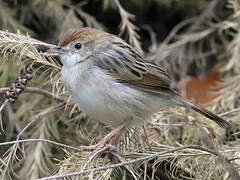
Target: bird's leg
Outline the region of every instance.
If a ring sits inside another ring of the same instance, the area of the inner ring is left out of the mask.
[[[113,136],[113,140],[111,144],[109,145],[115,148],[117,145],[122,133],[124,129],[127,125],[129,122],[129,120],[125,120],[127,121],[123,121],[125,122],[119,125],[119,126],[114,129],[108,134],[98,143],[96,145],[84,146],[80,146],[81,149],[88,150],[92,150],[96,151],[105,146]]]
[[[116,133],[111,142],[111,144],[113,147],[117,147],[118,143],[123,132],[127,124],[125,126]]]

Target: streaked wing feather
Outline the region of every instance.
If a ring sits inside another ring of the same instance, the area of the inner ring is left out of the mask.
[[[155,65],[149,62],[137,51],[127,44],[123,42],[117,42],[110,45],[114,47],[109,47],[96,53],[95,57],[95,61],[97,65],[104,69],[114,77],[120,82],[125,84],[131,87],[136,88],[140,90],[149,92],[154,93],[169,95],[169,92],[173,92],[170,87],[170,81],[166,71]]]

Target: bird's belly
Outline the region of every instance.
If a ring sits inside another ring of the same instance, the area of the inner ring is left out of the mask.
[[[82,79],[81,77],[73,79],[74,83],[69,84],[69,79],[62,80],[66,81],[64,83],[70,90],[73,98],[78,107],[82,110],[88,115],[90,119],[98,121],[106,125],[116,126],[120,124],[129,118],[134,119],[131,121],[131,125],[142,125],[144,121],[149,119],[153,113],[157,112],[162,105],[166,103],[164,98],[160,98],[152,95],[129,87],[121,83],[116,82],[116,81],[104,74],[102,74],[102,71],[95,69],[89,77]]]
[[[122,105],[125,105],[124,104],[121,100],[117,100],[112,97],[107,95],[106,92],[99,90],[102,88],[98,89],[95,89],[91,87],[83,87],[78,91],[83,91],[73,95],[73,97],[79,108],[83,110],[92,120],[99,121],[104,124],[107,125],[111,125],[115,126],[119,124],[132,115],[130,112],[123,112]],[[128,106],[126,102],[125,104],[126,106]]]
[[[79,108],[83,110],[92,120],[99,121],[106,125],[116,126],[129,119],[133,119],[130,124],[132,126],[137,126],[142,125],[145,121],[150,119],[152,114],[158,111],[162,105],[164,99],[156,97],[152,97],[149,95],[140,91],[136,91],[133,89],[121,84],[116,85],[118,86],[104,88],[102,87],[96,87],[95,85],[89,86],[84,86],[79,89],[78,93],[74,93],[73,97]]]

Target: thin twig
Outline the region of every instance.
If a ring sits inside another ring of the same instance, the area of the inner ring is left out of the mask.
[[[106,146],[97,151],[92,154],[88,159],[88,160],[83,166],[81,170],[81,171],[85,171],[84,170],[87,166],[94,158],[95,156],[109,148],[109,147]]]
[[[236,157],[238,158],[233,158],[227,160],[231,161],[240,160],[240,157]]]
[[[149,138],[148,133],[146,127],[146,125],[143,125],[143,129],[144,135],[146,139],[146,142],[148,146],[150,151],[152,151],[152,149]]]
[[[19,140],[11,141],[0,143],[0,147],[1,146],[9,145],[17,143],[33,142],[41,142],[48,143],[63,147],[74,150],[79,151],[83,151],[79,148],[68,145],[56,142],[51,140],[45,139],[22,139],[24,140]]]
[[[0,129],[3,133],[4,131],[4,130],[2,122],[2,113],[1,115],[2,111],[8,102],[7,98],[2,105],[0,107]],[[1,134],[1,133],[0,132],[0,134]]]
[[[32,38],[27,35],[28,36],[22,35],[21,35],[19,31],[18,34],[11,33],[6,31],[1,31],[0,29],[0,35],[3,35],[9,37],[14,38],[14,40],[19,40],[24,41],[21,43],[26,43],[34,45],[40,45],[46,47],[53,48],[57,46],[52,44],[51,44],[40,41]]]
[[[222,113],[218,114],[218,116],[223,117],[221,116],[226,116],[233,113],[240,111],[240,108],[235,108],[237,109],[233,109],[229,111]]]
[[[146,180],[147,176],[147,170],[148,162],[144,162],[144,176],[143,180]]]
[[[151,123],[151,125],[153,125],[165,127],[181,127],[185,125],[183,124],[179,124],[181,123],[177,124],[172,124],[158,123]]]
[[[194,23],[192,22],[196,21],[196,17],[192,17],[194,18],[187,19],[183,21],[182,21],[173,28],[168,35],[161,44],[161,45],[165,45],[168,44],[172,39],[173,41],[174,36],[176,36],[176,35],[181,29],[182,28],[189,24]],[[160,47],[161,49],[161,46]]]
[[[59,175],[51,176],[38,179],[39,180],[43,180],[58,179],[73,176],[78,176],[83,174],[92,173],[97,171],[109,169],[124,166],[130,164],[137,163],[135,162],[147,161],[151,159],[156,158],[163,155],[168,153],[172,153],[180,150],[189,149],[194,149],[204,151],[217,156],[220,155],[214,151],[211,150],[197,145],[187,145],[185,146],[178,147],[168,150],[167,150],[144,157],[132,160],[125,162],[115,164],[107,166],[104,166],[96,168],[86,170],[82,171],[75,172]]]
[[[128,172],[129,170],[129,172],[133,177],[135,180],[137,180],[138,179],[133,171],[128,165],[124,165],[124,167],[125,167]],[[121,157],[121,155],[120,157],[117,153],[113,153],[113,155],[117,157],[117,159],[121,162],[125,162],[127,161],[123,161]]]
[[[150,36],[150,38],[151,46],[148,48],[150,53],[155,53],[157,51],[158,47],[157,37],[156,33],[155,33],[150,25],[145,24],[141,26],[143,29],[146,29],[146,32],[147,30]]]
[[[35,118],[27,124],[18,134],[17,136],[17,140],[19,140],[19,139],[24,132],[33,124],[34,124],[37,119],[38,121],[38,118]],[[55,106],[51,106],[48,110],[48,112],[53,112],[58,110],[64,106],[64,103],[61,103],[57,104]]]
[[[114,0],[114,1],[117,6],[119,10],[120,15],[122,20],[121,27],[120,26],[121,31],[120,35],[124,33],[126,31],[128,34],[128,38],[129,44],[130,44],[134,47],[140,52],[143,53],[141,46],[141,45],[138,39],[140,38],[138,34],[137,33],[138,27],[133,24],[130,20],[133,20],[135,16],[134,15],[127,12],[121,5],[119,1],[120,0]]]

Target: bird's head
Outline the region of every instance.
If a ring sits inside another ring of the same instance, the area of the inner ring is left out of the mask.
[[[78,63],[80,63],[86,60],[93,54],[98,50],[99,50],[105,46],[107,46],[109,41],[106,39],[110,39],[110,34],[104,32],[100,30],[84,27],[86,28],[83,28],[72,30],[66,33],[60,40],[58,46],[51,49],[50,50],[51,53],[54,53],[60,56],[61,62],[64,66],[73,66]]]

